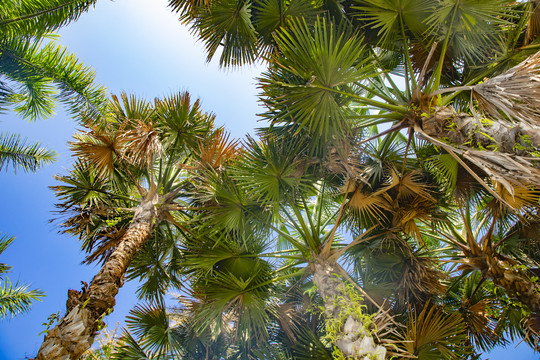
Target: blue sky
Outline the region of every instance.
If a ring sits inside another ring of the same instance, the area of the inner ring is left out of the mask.
[[[96,71],[98,81],[107,86],[110,92],[117,94],[124,91],[149,99],[164,96],[179,91],[188,90],[194,98],[201,98],[203,110],[216,113],[218,123],[223,125],[238,139],[258,126],[256,114],[262,111],[257,104],[256,76],[262,71],[262,67],[252,66],[234,70],[220,70],[216,61],[207,64],[203,48],[167,8],[165,0],[100,0],[95,9],[61,31],[61,42]],[[76,124],[59,108],[58,115],[50,119],[28,123],[11,114],[0,116],[0,130],[20,133],[32,140],[38,140],[59,153],[58,161],[34,174],[4,172],[0,174],[0,232],[16,236],[16,240],[0,260],[14,267],[11,277],[12,281],[20,280],[46,292],[47,296],[43,301],[35,303],[30,313],[17,318],[0,322],[0,360],[22,359],[35,355],[42,341],[43,324],[50,314],[64,311],[68,288],[80,289],[80,280],[89,282],[97,270],[94,266],[80,265],[83,258],[76,240],[58,233],[58,228],[48,222],[53,216],[55,198],[48,187],[55,184],[54,175],[66,172],[72,161],[66,145],[76,130]],[[135,303],[134,292],[137,284],[127,283],[119,293],[114,313],[105,319],[111,328],[121,321]],[[513,358],[523,360],[539,359],[525,344],[515,349],[513,345],[505,349],[500,349],[484,357],[493,360]]]

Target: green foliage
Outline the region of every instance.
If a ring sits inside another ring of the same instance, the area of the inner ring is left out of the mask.
[[[24,118],[33,120],[50,116],[54,113],[55,101],[63,102],[71,114],[82,119],[99,117],[105,103],[105,89],[95,83],[95,74],[90,68],[86,67],[73,55],[51,38],[50,33],[76,19],[96,1],[80,0],[59,0],[17,1],[7,0],[0,11],[0,74],[2,75],[0,97],[0,105],[4,108],[13,105],[16,112]]]
[[[260,82],[269,127],[260,130],[258,139],[250,137],[241,145],[213,126],[213,114],[204,114],[185,92],[151,103],[126,94],[112,98],[99,121],[89,122],[72,147],[80,160],[57,188],[66,231],[80,237],[91,261],[108,259],[132,221],[132,213],[146,194],[156,191],[154,232],[132,261],[127,277],[144,281],[137,294],[152,304],[139,306],[132,312],[114,358],[123,359],[183,358],[188,359],[329,359],[334,345],[336,358],[344,358],[338,347],[348,317],[363,323],[363,331],[388,349],[389,356],[416,356],[420,359],[477,359],[479,352],[531,333],[535,299],[494,287],[496,261],[508,262],[512,274],[524,274],[539,263],[533,251],[538,231],[518,225],[518,221],[536,222],[538,213],[538,183],[517,181],[515,167],[504,168],[512,158],[521,170],[538,171],[518,152],[537,148],[532,136],[521,137],[510,153],[502,154],[498,144],[481,147],[475,136],[495,140],[487,125],[505,119],[486,119],[474,99],[484,78],[500,73],[538,48],[537,18],[528,6],[501,0],[395,0],[315,1],[293,0],[171,0],[168,5],[190,24],[206,48],[209,59],[221,53],[221,66],[236,66],[263,58],[269,65]],[[27,78],[17,99],[7,82],[0,83],[4,105],[20,99],[20,112],[31,118],[50,111],[55,89],[32,67],[24,68],[15,60],[9,64],[13,82]],[[346,278],[334,289],[342,294],[333,299],[321,299],[314,287],[310,300],[305,293],[318,260],[330,262]],[[30,43],[20,45],[21,52],[79,70],[78,63],[52,46],[47,54]],[[163,304],[167,290],[183,285],[180,311],[165,311]],[[460,144],[449,144],[448,136],[460,134],[455,115],[475,124]],[[339,312],[326,318],[325,325],[307,308],[317,308],[325,300]],[[446,125],[429,124],[429,118],[445,111]],[[69,103],[76,112],[93,112],[88,106]],[[518,74],[528,85],[539,74]],[[93,79],[71,74],[89,87]],[[347,283],[356,283],[362,290],[362,296]],[[537,279],[524,275],[534,288]]]
[[[0,170],[4,169],[6,172],[11,165],[15,173],[18,168],[26,172],[34,172],[43,165],[49,164],[55,161],[57,154],[53,151],[45,149],[38,143],[28,144],[27,140],[20,137],[19,135],[15,134],[7,135],[9,134],[0,133]]]
[[[95,4],[96,0],[5,0],[2,4],[2,9],[0,9],[0,33],[2,37],[7,36],[21,35],[38,37],[47,33],[55,31],[71,22],[76,20],[93,5]]]
[[[22,313],[28,312],[30,309],[31,303],[36,300],[40,301],[40,298],[44,296],[42,291],[34,289],[29,289],[29,285],[19,285],[18,281],[17,283],[13,284],[5,274],[10,271],[11,267],[4,263],[0,263],[0,320],[10,317],[14,317]],[[14,238],[3,234],[0,238],[0,253],[1,255],[14,240]]]
[[[299,125],[296,133],[305,127],[310,135],[314,136],[317,141],[325,142],[336,136],[345,136],[350,129],[344,120],[348,113],[345,106],[351,99],[341,93],[349,84],[365,79],[371,71],[370,64],[362,60],[364,53],[364,44],[362,38],[345,24],[337,25],[330,22],[325,18],[318,18],[313,27],[304,20],[292,20],[290,29],[277,31],[275,38],[281,56],[271,58],[274,65],[263,76],[261,82],[264,93],[264,101],[270,111],[264,116],[274,123],[293,123]],[[312,111],[316,107],[318,111]]]

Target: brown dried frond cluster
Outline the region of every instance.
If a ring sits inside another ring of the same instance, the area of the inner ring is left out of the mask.
[[[134,125],[133,129],[126,131],[120,135],[124,143],[124,154],[130,163],[140,166],[150,166],[154,159],[155,159],[161,155],[163,149],[159,132],[150,120],[146,122],[139,120],[133,120]]]
[[[436,295],[440,295],[444,293],[445,289],[443,282],[445,275],[442,271],[438,270],[437,261],[431,257],[416,253],[412,253],[410,257],[405,259],[402,271],[402,275],[398,280],[396,284],[396,292],[400,302],[404,304],[414,302],[423,303],[432,296]]]
[[[521,124],[514,126],[507,126],[487,120],[483,121],[467,114],[454,112],[452,108],[438,108],[431,114],[421,119],[421,125],[415,125],[415,131],[422,137],[452,154],[485,188],[487,184],[480,178],[479,174],[466,166],[465,160],[472,164],[490,178],[502,184],[512,195],[515,186],[528,187],[540,187],[540,170],[537,165],[540,158],[534,158],[540,144],[540,126]]]
[[[230,161],[235,158],[241,153],[241,149],[239,147],[239,141],[234,139],[230,140],[230,135],[220,128],[211,135],[203,140],[199,140],[198,145],[199,147],[197,155],[200,165],[204,167],[209,166],[216,170],[221,169]]]
[[[473,95],[476,99],[481,109],[487,113],[492,117],[497,119],[514,121],[531,125],[540,125],[540,52],[531,56],[521,63],[502,74],[489,79],[484,82],[473,87]]]
[[[349,192],[352,193],[348,206],[360,217],[378,218],[387,220],[392,228],[399,229],[409,236],[415,237],[421,243],[423,243],[422,236],[416,222],[418,219],[429,220],[437,203],[430,191],[429,186],[422,181],[421,173],[417,171],[408,171],[403,174],[399,174],[396,168],[392,168],[386,182],[380,189],[372,191],[368,185],[355,183],[353,187],[349,186]]]
[[[79,133],[74,136],[76,141],[70,143],[72,149],[76,157],[94,166],[97,171],[102,175],[110,175],[113,171],[115,158],[124,145],[122,139],[113,134],[107,134],[97,128],[94,128],[87,132]]]

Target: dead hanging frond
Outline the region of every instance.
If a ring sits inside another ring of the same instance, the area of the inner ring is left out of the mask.
[[[356,148],[351,145],[350,140],[343,140],[335,139],[327,145],[327,154],[323,166],[329,173],[343,175],[349,178],[357,181],[366,182],[367,174],[365,168],[362,164],[361,155]]]
[[[121,137],[124,142],[124,155],[129,162],[135,165],[149,167],[153,161],[161,155],[163,150],[159,131],[154,126],[153,122],[149,121],[133,120],[133,128],[122,133]]]
[[[438,269],[438,261],[427,253],[423,253],[419,251],[413,251],[410,255],[403,258],[403,266],[401,270],[401,275],[397,280],[395,284],[396,295],[401,304],[421,303],[425,303],[425,301],[433,296],[438,296],[444,293],[445,289],[443,282],[446,277],[445,273]]]
[[[106,262],[109,257],[120,243],[127,229],[126,224],[120,224],[121,226],[112,226],[104,229],[95,236],[92,246],[87,252],[89,252],[94,249],[96,249],[88,254],[82,263],[85,264],[90,264],[96,262],[102,264]]]
[[[431,142],[433,145],[441,147],[454,157],[486,190],[498,200],[512,208],[501,196],[494,191],[491,187],[483,178],[487,176],[501,184],[513,195],[515,185],[523,187],[540,187],[540,171],[533,162],[539,160],[536,158],[527,157],[502,152],[477,150],[464,145],[452,144],[439,140],[425,131],[420,126],[415,125],[414,129],[421,137]],[[483,174],[479,174],[471,169],[463,159],[466,159],[476,167],[482,170]]]
[[[523,123],[530,125],[540,125],[540,51],[504,73],[499,75],[473,87],[472,91],[481,109],[495,119],[506,120]]]
[[[468,160],[481,169],[492,179],[502,184],[512,195],[516,185],[523,187],[533,186],[540,187],[540,169],[535,167],[533,161],[537,161],[537,159],[518,156],[517,155],[498,152],[472,150],[462,151],[463,157]]]
[[[524,45],[527,45],[533,42],[540,34],[540,1],[534,0],[528,4],[529,8],[528,10],[530,15],[527,24],[524,41]]]

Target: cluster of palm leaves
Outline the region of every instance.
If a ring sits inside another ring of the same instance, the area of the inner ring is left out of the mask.
[[[32,120],[53,116],[58,101],[66,105],[66,112],[76,117],[85,116],[96,116],[107,100],[105,89],[96,83],[94,71],[85,65],[57,41],[58,37],[54,32],[69,23],[76,20],[94,4],[96,0],[27,0],[21,1],[7,0],[2,2],[0,13],[0,113],[4,113],[8,110],[14,110],[21,118]],[[43,149],[39,143],[29,143],[16,134],[1,133],[0,138],[0,170],[11,164],[15,169],[20,168],[26,171],[33,171],[41,166],[54,161],[56,155],[54,151]]]
[[[221,65],[239,65],[263,58],[269,67],[259,80],[268,126],[241,142],[232,140],[184,92],[150,103],[125,94],[111,100],[98,117],[89,114],[71,146],[79,159],[69,174],[58,177],[59,221],[67,232],[80,238],[88,262],[100,262],[104,265],[88,287],[70,291],[66,317],[48,333],[37,359],[77,358],[90,346],[124,279],[142,279],[138,295],[145,302],[133,310],[123,334],[104,357],[122,359],[375,359],[396,358],[447,359],[478,358],[482,352],[521,338],[536,348],[540,331],[540,299],[538,237],[540,129],[538,122],[540,65],[538,38],[540,13],[537,2],[462,0],[249,1],[243,0],[171,1],[169,6],[191,25],[213,58],[221,48]],[[167,291],[177,291],[174,309],[166,300]],[[57,343],[74,343],[61,350]]]

